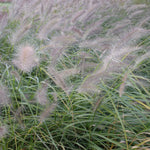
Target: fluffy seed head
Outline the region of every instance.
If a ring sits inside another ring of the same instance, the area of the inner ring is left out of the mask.
[[[5,86],[1,85],[0,86],[0,105],[6,105],[10,103],[10,98],[8,96],[8,90]]]
[[[44,122],[48,117],[55,109],[57,107],[57,103],[53,103],[47,107],[40,115],[39,122]]]
[[[7,134],[7,130],[6,126],[0,126],[0,138],[2,138]]]
[[[127,75],[129,74],[126,73],[123,78],[122,80],[122,84],[120,85],[119,92],[119,96],[122,97],[125,87],[125,83],[127,79]]]
[[[39,60],[36,55],[34,50],[33,47],[26,45],[28,46],[24,46],[19,49],[17,53],[15,58],[13,59],[13,63],[16,67],[24,72],[30,72],[32,69],[33,68],[37,66],[39,61]]]
[[[36,95],[35,97],[38,103],[42,105],[46,105],[48,103],[47,92],[47,87],[43,86],[37,90]]]

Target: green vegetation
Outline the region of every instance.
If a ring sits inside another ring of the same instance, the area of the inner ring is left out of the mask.
[[[71,2],[58,3],[54,4],[54,11],[41,3],[24,3],[28,6],[24,9],[20,2],[19,7],[15,4],[11,4],[16,9],[10,8],[7,23],[1,31],[0,44],[0,146],[1,150],[131,150],[146,150],[150,149],[150,61],[149,57],[150,39],[149,28],[150,30],[149,7],[149,0],[141,1],[148,6],[145,7],[141,5],[136,8],[129,9],[128,2],[120,1],[110,4],[104,4],[104,10],[100,10],[102,4],[98,8],[91,4],[94,9],[80,15],[84,17],[79,18],[73,14],[78,13],[78,9],[85,10],[89,5],[83,2],[79,8],[72,1],[74,8],[70,9]],[[132,14],[138,9],[142,9],[145,16]],[[69,13],[72,13],[74,21],[70,21]],[[139,1],[135,0],[131,7],[139,3]],[[29,13],[30,5],[33,9]],[[70,28],[72,22],[75,24]],[[98,23],[96,19],[100,18]],[[41,9],[37,10],[41,5]]]

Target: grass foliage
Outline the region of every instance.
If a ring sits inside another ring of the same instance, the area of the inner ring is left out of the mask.
[[[21,1],[13,0],[14,2],[0,5],[0,82],[0,149],[5,150],[127,150],[146,150],[150,149],[150,49],[150,0],[116,0],[58,0],[35,0],[31,1],[19,0]]]

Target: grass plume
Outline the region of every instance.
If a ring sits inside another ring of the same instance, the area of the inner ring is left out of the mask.
[[[26,45],[27,46],[21,46],[18,50],[14,59],[13,60],[13,64],[19,69],[24,72],[28,72],[32,71],[32,69],[38,65],[39,60],[37,56],[36,55],[34,48],[30,46]]]
[[[7,87],[3,85],[0,85],[0,105],[3,106],[8,105],[10,102],[9,93]]]

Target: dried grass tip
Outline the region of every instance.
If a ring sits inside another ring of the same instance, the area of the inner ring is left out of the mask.
[[[13,60],[13,63],[16,67],[24,72],[28,72],[33,71],[31,70],[39,64],[39,60],[37,56],[36,55],[34,48],[30,46],[26,45],[27,46],[23,46],[18,49],[16,56]]]
[[[0,85],[0,105],[6,105],[10,103],[9,93],[7,87],[3,86],[5,85]]]
[[[3,138],[7,133],[8,132],[6,126],[0,126],[0,138]]]

